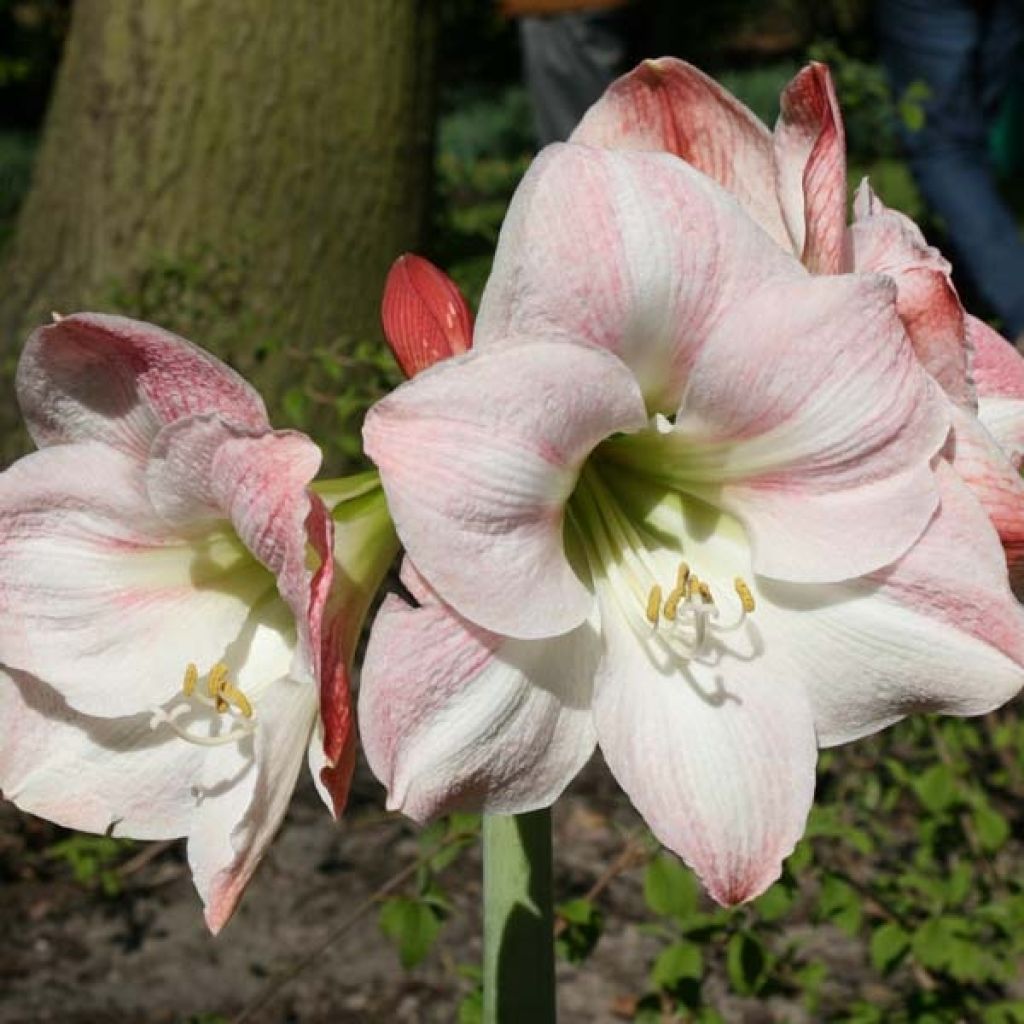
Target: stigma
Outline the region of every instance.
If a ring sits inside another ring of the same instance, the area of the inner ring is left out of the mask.
[[[156,708],[149,723],[152,729],[165,724],[180,738],[200,746],[218,746],[244,739],[255,731],[256,723],[252,704],[240,688],[231,682],[229,677],[230,669],[224,662],[217,662],[207,671],[205,689],[200,687],[200,674],[195,663],[188,663],[185,668],[181,689],[182,701],[168,709]],[[231,726],[227,731],[204,735],[182,725],[178,720],[188,715],[203,714],[215,713],[214,721],[227,720]]]
[[[741,577],[735,577],[733,584],[739,607],[738,618],[733,622],[724,623],[720,621],[720,608],[710,584],[693,571],[687,562],[683,561],[678,566],[674,585],[666,594],[660,584],[654,583],[647,594],[644,611],[646,620],[657,637],[665,642],[674,651],[685,658],[697,657],[705,652],[712,630],[730,631],[739,627],[756,608],[756,602],[750,585]]]

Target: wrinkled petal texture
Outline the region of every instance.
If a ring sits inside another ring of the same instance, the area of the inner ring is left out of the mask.
[[[973,350],[972,370],[977,391],[979,419],[995,438],[1019,470],[1024,459],[1024,357],[1007,341],[981,321],[973,317],[968,317],[968,328]]]
[[[330,520],[319,498],[306,488],[320,467],[321,450],[304,435],[291,431],[248,433],[215,414],[183,419],[164,428],[155,440],[147,469],[147,487],[155,508],[169,522],[182,527],[204,519],[227,518],[246,546],[277,579],[280,593],[294,613],[301,639],[293,676],[319,677],[320,615],[331,572]],[[317,601],[313,601],[313,572],[306,568],[306,545],[311,541],[318,542]],[[319,506],[314,518],[319,528],[313,536],[307,528],[313,505]]]
[[[508,640],[471,626],[440,603],[415,609],[391,595],[381,608],[374,625],[361,678],[359,712],[364,748],[371,767],[388,789],[388,805],[421,822],[457,808],[512,815],[551,805],[586,761],[596,745],[590,710],[591,687],[598,648],[597,634],[587,623],[565,636],[537,641]]]
[[[403,372],[410,378],[438,361],[468,351],[472,342],[472,317],[465,299],[453,281],[430,262],[413,254],[404,254],[394,263],[386,279],[382,303],[382,324],[385,336]]]
[[[821,63],[811,63],[797,74],[782,93],[780,101],[781,111],[774,138],[779,201],[794,250],[813,274],[832,274],[840,271],[846,219],[846,161],[844,128],[829,69]]]
[[[885,207],[864,180],[858,190],[854,204],[855,220],[847,232],[846,270],[886,274],[893,279],[897,287],[897,308],[920,362],[956,404],[974,410],[976,399],[969,373],[971,348],[966,316],[952,283],[950,265],[935,248],[929,246],[915,223],[903,214]]]
[[[295,616],[297,641],[290,677],[320,686],[324,764],[318,780],[329,791],[331,809],[338,815],[346,802],[355,744],[348,684],[347,653],[341,645],[342,623],[323,621],[333,576],[333,523],[321,499],[307,488],[320,466],[321,450],[303,434],[287,431],[250,433],[214,414],[183,419],[164,428],[155,440],[147,469],[147,486],[152,502],[166,520],[184,527],[207,518],[228,518],[243,543],[276,578],[278,591]],[[315,555],[315,564],[307,566],[307,550]]]
[[[606,148],[665,151],[681,158],[734,195],[752,218],[780,245],[789,248],[790,241],[775,194],[776,173],[772,137],[763,124],[737,99],[697,68],[673,57],[644,61],[634,70],[616,80],[586,114],[570,138],[571,142]]]
[[[493,270],[481,302],[474,343],[479,351],[514,337],[555,338],[603,347],[621,357],[637,377],[650,411],[674,412],[688,371],[703,343],[725,312],[765,279],[802,277],[805,271],[758,227],[729,194],[690,166],[665,154],[603,151],[575,145],[551,146],[535,161],[513,199],[499,239]]]
[[[765,674],[757,659],[737,658],[713,667],[691,662],[688,668],[675,659],[661,667],[617,616],[609,615],[605,627],[606,652],[595,685],[595,718],[599,742],[610,769],[660,841],[682,857],[696,871],[714,899],[725,906],[754,898],[779,877],[782,863],[802,834],[813,797],[816,751],[814,728],[808,696],[798,687]]]
[[[642,400],[629,369],[605,351],[554,341],[522,344],[472,353],[437,365],[382,400],[371,411],[364,426],[365,450],[378,466],[399,537],[421,573],[444,600],[472,622],[501,634],[526,638],[556,635],[578,626],[587,616],[593,600],[564,555],[562,536],[564,508],[583,460],[600,441],[614,432],[636,430],[647,422]]]
[[[73,441],[98,440],[142,458],[161,426],[194,414],[219,412],[240,426],[267,430],[268,424],[264,404],[254,389],[229,367],[185,339],[147,323],[111,315],[79,313],[34,331],[24,348],[17,371],[17,395],[30,433],[39,447]]]
[[[788,651],[791,678],[802,680],[812,697],[819,740],[824,746],[844,743],[875,732],[914,712],[940,712],[958,715],[978,715],[993,710],[1015,696],[1024,680],[1024,613],[1009,589],[1001,545],[977,500],[951,467],[941,462],[936,468],[942,495],[940,509],[918,543],[896,564],[864,579],[829,587],[796,587],[759,581],[762,602],[755,617],[764,632],[766,648]]]
[[[929,461],[943,446],[949,431],[949,404],[917,363],[896,313],[892,282],[877,276],[846,275],[806,279],[791,285],[762,288],[735,311],[706,344],[692,372],[675,426],[673,458],[681,486],[741,519],[752,541],[754,572],[778,578],[807,582],[844,579],[876,569],[902,555],[923,531],[939,500]]]

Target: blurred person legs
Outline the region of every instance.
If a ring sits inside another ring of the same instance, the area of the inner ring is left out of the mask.
[[[540,146],[566,139],[590,105],[598,99],[608,85],[626,68],[629,51],[627,21],[628,12],[620,9],[602,9],[550,14],[528,14],[521,17],[519,23],[525,78],[534,111],[537,136]],[[531,5],[521,4],[524,9]]]
[[[988,146],[990,130],[1018,66],[1024,26],[1023,0],[877,0],[876,15],[881,55],[898,101],[916,81],[928,86],[923,100],[924,124],[918,131],[902,123],[900,130],[914,177],[927,203],[945,222],[954,259],[971,286],[1001,320],[1004,332],[1019,339],[1024,331],[1024,244],[1012,213],[999,194]]]

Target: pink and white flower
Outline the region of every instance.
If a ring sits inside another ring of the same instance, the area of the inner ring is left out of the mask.
[[[1018,472],[1024,418],[1007,382],[1021,377],[999,336],[964,311],[952,282],[950,265],[904,214],[886,208],[864,181],[856,194],[853,223],[848,227],[844,126],[828,67],[813,62],[797,74],[782,93],[779,122],[771,133],[747,108],[697,68],[670,57],[646,62],[617,81],[589,111],[574,134],[572,141],[616,149],[662,151],[680,157],[724,186],[779,245],[799,258],[813,274],[864,272],[885,274],[896,284],[898,312],[918,358],[948,396],[955,425],[948,456],[989,513],[1003,544],[1011,577],[1019,592],[1024,591],[1024,484]]]
[[[751,899],[773,881],[801,832],[813,796],[816,748],[862,737],[918,710],[981,714],[1015,695],[1024,680],[1024,616],[1010,592],[999,540],[978,500],[939,456],[951,432],[950,404],[914,356],[890,277],[871,274],[813,277],[781,243],[800,221],[766,209],[754,190],[770,150],[731,165],[740,202],[704,174],[670,154],[617,151],[572,144],[549,148],[535,162],[512,202],[478,318],[473,351],[438,364],[378,403],[365,424],[366,449],[378,465],[398,533],[408,552],[404,578],[420,607],[390,596],[377,617],[363,671],[359,713],[365,749],[394,806],[420,821],[459,806],[513,814],[551,804],[599,744],[612,771],[660,840],[685,858],[723,904]],[[821,265],[833,259],[830,231],[808,228],[800,248]]]
[[[348,691],[348,660],[368,601],[367,564],[391,558],[393,540],[378,492],[378,515],[351,514],[362,495],[372,502],[373,479],[321,496],[309,486],[320,464],[320,450],[302,433],[271,430],[260,396],[232,370],[184,339],[150,325],[115,316],[75,314],[34,332],[23,353],[17,375],[18,397],[37,450],[0,474],[0,661],[7,670],[0,682],[0,788],[17,806],[71,828],[144,839],[187,836],[189,860],[211,930],[222,928],[282,818],[304,757],[323,798],[335,815],[344,807],[353,765],[355,737]],[[335,518],[347,533],[332,557]]]

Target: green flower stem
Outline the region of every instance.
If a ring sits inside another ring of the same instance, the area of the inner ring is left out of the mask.
[[[514,816],[485,816],[483,822],[484,952],[483,988],[484,994],[484,1024],[554,1024],[556,1019],[552,882],[552,846],[550,809]]]

